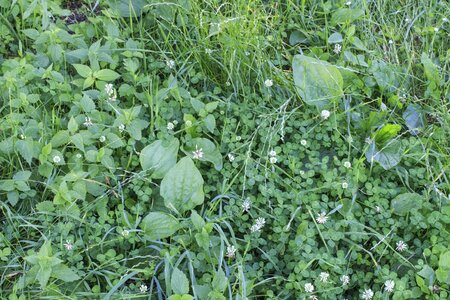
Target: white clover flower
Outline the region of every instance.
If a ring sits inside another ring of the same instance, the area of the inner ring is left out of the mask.
[[[268,153],[270,154],[268,155],[273,157],[277,155],[276,151],[274,150],[272,150]]]
[[[89,127],[93,125],[92,121],[91,121],[90,117],[85,117],[85,122],[83,124],[84,126]]]
[[[261,229],[265,224],[265,219],[261,217],[258,217],[260,218],[256,218],[258,219],[256,220],[254,225],[252,225],[250,229],[252,233],[257,232],[259,232]]]
[[[125,129],[125,125],[123,124],[121,124],[118,126],[119,132],[123,132]]]
[[[53,158],[53,162],[57,164],[61,162],[61,157],[57,155],[56,154]]]
[[[325,212],[321,212],[316,219],[317,223],[321,224],[325,224],[327,222],[328,218],[328,217]]]
[[[311,295],[309,298],[309,299],[314,300],[318,300],[319,298],[315,295]]]
[[[395,42],[392,40],[390,40],[387,42],[391,45]]]
[[[327,282],[330,275],[328,274],[330,273],[325,272],[321,272],[319,275],[319,280],[324,283],[326,283]]]
[[[23,140],[27,138],[26,137],[24,134],[20,134],[19,137],[19,138]]]
[[[310,283],[306,283],[304,286],[305,291],[308,293],[312,293],[314,291],[314,287],[313,284]]]
[[[108,83],[107,85],[106,83],[104,89],[107,95],[110,96],[114,93],[114,89],[112,84]]]
[[[353,3],[351,1],[347,1],[346,4],[348,6],[349,6]]]
[[[380,106],[381,111],[387,111],[387,107],[385,103],[382,102]]]
[[[351,168],[351,162],[347,161],[344,162],[344,167],[347,168]]]
[[[235,160],[235,156],[233,154],[229,153],[227,156],[229,161],[232,162]]]
[[[167,129],[169,130],[173,130],[175,126],[172,122],[169,122],[167,125]]]
[[[205,51],[206,54],[210,55],[214,52],[213,51],[212,49],[206,48]]]
[[[384,290],[389,293],[393,292],[395,286],[395,282],[392,280],[387,280],[386,282],[385,280],[384,286],[385,284]]]
[[[202,158],[204,154],[202,148],[198,149],[197,144],[196,146],[196,150],[192,152],[193,156],[193,159],[200,159]]]
[[[249,57],[250,53],[249,51],[245,51],[244,53],[247,57],[248,55]]]
[[[139,289],[140,289],[140,292],[143,293],[147,292],[148,288],[146,285],[142,284]]]
[[[341,52],[342,48],[343,47],[339,44],[335,44],[333,51],[334,53],[339,54]]]
[[[264,83],[267,88],[268,86],[268,88],[273,86],[273,80],[271,79],[266,79]]]
[[[349,188],[348,187],[348,183],[347,182],[343,182],[342,184],[342,188],[345,189]]]
[[[81,159],[82,157],[83,156],[79,153],[77,153],[76,156],[77,159]]]
[[[442,17],[442,22],[446,23],[447,21],[448,23],[448,18],[444,17],[443,19]]]
[[[185,126],[187,127],[191,127],[192,125],[192,121],[188,120],[185,121]]]
[[[300,143],[302,146],[306,146],[307,145],[307,141],[304,139],[303,138],[300,142]]]
[[[166,64],[169,69],[173,69],[175,66],[175,61],[171,59],[170,60],[166,60]]]
[[[382,209],[381,208],[380,206],[376,206],[376,212],[379,213],[380,213]]]
[[[405,241],[400,240],[400,241],[396,243],[396,250],[400,252],[407,250],[408,247],[406,243],[403,242]]]
[[[64,248],[65,246],[66,250],[71,251],[73,248],[73,244],[68,240],[67,239],[65,244],[64,242]]]
[[[243,138],[240,136],[236,136],[235,139],[237,141],[239,141]]]
[[[439,30],[438,26],[437,28],[436,26],[434,29],[435,32],[438,32]]]
[[[234,258],[235,256],[235,254],[237,250],[234,246],[235,245],[230,245],[228,246],[227,247],[227,251],[226,256],[230,258]]]
[[[121,233],[122,236],[124,237],[128,237],[129,235],[129,231],[127,230],[123,230]]]
[[[350,277],[347,275],[342,275],[340,278],[340,280],[342,284],[342,286],[345,286],[349,284],[350,282]]]
[[[371,300],[373,298],[374,294],[374,293],[371,289],[368,289],[364,290],[364,291],[361,296],[361,299],[366,300]]]
[[[329,118],[331,114],[330,111],[326,110],[322,110],[321,113],[321,115],[320,115],[323,120],[325,120]]]
[[[248,212],[251,208],[252,203],[250,199],[248,198],[246,198],[243,202],[241,206],[242,206],[243,212]]]
[[[409,18],[405,18],[405,22],[407,23],[411,22],[411,19]]]
[[[270,157],[269,161],[270,161],[271,164],[275,164],[277,161],[277,157]]]
[[[106,141],[106,137],[104,136],[100,136],[99,141],[103,143],[104,142]]]

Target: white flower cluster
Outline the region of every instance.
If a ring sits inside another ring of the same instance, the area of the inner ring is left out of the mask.
[[[277,154],[275,150],[271,150],[269,153],[269,160],[271,164],[275,164],[277,161]]]
[[[197,144],[196,146],[196,150],[192,152],[193,156],[193,159],[200,159],[202,158],[204,154],[202,148],[198,149]]]
[[[227,247],[227,252],[226,256],[230,258],[234,258],[237,250],[234,246],[235,245],[230,245],[228,246]]]
[[[265,223],[266,222],[264,218],[260,217],[258,218],[257,218],[255,223],[250,229],[252,233],[257,232],[258,232],[264,227]]]
[[[108,97],[108,100],[111,101],[116,101],[117,99],[117,95],[116,91],[113,86],[113,85],[109,83],[105,85],[104,89]]]
[[[248,198],[247,198],[243,201],[242,206],[243,212],[248,212],[250,210],[252,203],[250,199]]]

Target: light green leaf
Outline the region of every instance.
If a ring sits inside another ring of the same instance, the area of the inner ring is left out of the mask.
[[[196,230],[200,231],[205,226],[205,222],[201,216],[194,210],[192,210],[191,215],[191,220]]]
[[[213,163],[216,170],[221,170],[223,165],[222,156],[218,149],[213,142],[208,139],[204,138],[194,138],[182,149],[185,154],[193,158],[193,152],[202,149],[203,155],[199,160],[203,161],[207,161]]]
[[[176,138],[169,141],[164,141],[158,140],[147,146],[141,151],[140,156],[140,162],[143,170],[151,170],[151,176],[158,179],[163,178],[168,171],[176,164],[176,160],[179,147],[179,142]]]
[[[213,288],[221,292],[223,292],[226,288],[228,284],[228,279],[222,269],[219,269],[215,274],[212,283]]]
[[[417,135],[424,126],[425,124],[421,106],[417,104],[410,104],[406,109],[403,114],[402,116],[409,130],[412,135]]]
[[[62,130],[60,131],[59,131],[53,136],[51,140],[51,144],[53,148],[56,148],[60,146],[68,143],[70,139],[69,134],[70,133],[66,130]]]
[[[71,117],[68,123],[68,129],[71,134],[73,134],[77,131],[79,127],[77,122],[76,121],[73,117]]]
[[[331,19],[331,22],[333,25],[346,23],[350,23],[354,21],[363,16],[364,16],[364,10],[360,9],[342,8],[334,12]]]
[[[395,214],[400,215],[405,215],[411,211],[413,209],[418,209],[422,207],[422,203],[424,200],[422,196],[416,193],[405,193],[397,196],[392,200],[391,204],[391,208]]]
[[[189,281],[185,274],[180,270],[178,268],[174,268],[171,278],[171,286],[174,293],[182,295],[184,294],[188,294],[189,292]]]
[[[89,97],[90,96],[84,95],[80,101],[81,108],[87,113],[89,113],[93,110],[95,109],[95,105],[94,101]]]
[[[18,142],[17,140],[16,146],[19,153],[25,160],[28,164],[31,164],[32,159],[34,155],[33,154],[34,145],[33,141],[29,140],[19,140]]]
[[[334,32],[333,34],[329,36],[328,41],[328,43],[333,44],[340,43],[344,40],[343,39],[342,35],[338,32]]]
[[[295,55],[293,62],[293,71],[294,81],[297,91],[302,99],[309,105],[315,105],[318,107],[322,107],[328,104],[329,102],[339,100],[343,95],[343,79],[341,74],[336,67],[324,61],[302,55]]]
[[[170,209],[173,209],[181,213],[191,209],[198,205],[202,204],[204,200],[203,185],[204,181],[200,173],[192,161],[190,157],[184,157],[174,166],[170,169],[163,179],[160,186],[160,193],[164,200],[165,205]]]
[[[157,212],[151,212],[141,222],[140,226],[144,232],[145,237],[150,240],[156,240],[168,237],[174,234],[179,228],[179,223],[177,219],[171,215],[165,213]]]
[[[144,0],[108,0],[110,8],[121,16],[124,17],[136,17],[141,15],[143,7],[148,3]]]
[[[77,64],[73,64],[77,72],[81,77],[85,78],[89,77],[92,73],[92,71],[90,67],[85,65]]]
[[[105,81],[113,81],[120,77],[120,75],[116,72],[112,70],[108,69],[102,69],[104,70],[100,70],[94,73],[94,77],[100,80]]]
[[[377,148],[376,143],[372,143],[366,153],[366,158],[369,163],[372,163],[372,161],[376,161],[386,170],[387,170],[397,165],[401,161],[401,157],[403,150],[401,142],[397,140],[394,140],[389,142],[384,146],[380,149]]]
[[[216,122],[215,117],[211,114],[209,114],[204,120],[206,128],[212,133],[214,133],[214,129],[216,128]]]
[[[52,277],[59,279],[65,282],[71,282],[80,279],[80,278],[72,269],[67,266],[63,264],[60,264],[52,268]]]

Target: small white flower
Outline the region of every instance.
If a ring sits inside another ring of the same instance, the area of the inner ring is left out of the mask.
[[[57,164],[61,162],[61,157],[57,155],[56,154],[53,158],[53,162]]]
[[[210,55],[214,52],[213,51],[212,49],[206,48],[205,51],[206,54]]]
[[[376,206],[376,212],[379,213],[381,212],[381,207],[380,206]]]
[[[352,2],[351,1],[347,1],[346,4],[348,6],[350,6]]]
[[[169,122],[167,125],[167,129],[169,130],[173,130],[175,126],[172,122]]]
[[[248,212],[251,208],[252,203],[250,199],[248,198],[246,198],[243,202],[241,206],[242,206],[243,212]]]
[[[407,250],[408,247],[406,243],[403,242],[405,241],[400,240],[400,241],[396,243],[396,250],[400,252]]]
[[[231,85],[230,81],[228,81],[224,84],[226,84],[226,86],[231,86]]]
[[[342,284],[342,286],[344,286],[348,285],[350,281],[350,277],[347,275],[342,275],[340,278],[340,280]]]
[[[104,136],[100,136],[99,141],[103,143],[104,142],[106,141],[106,137]]]
[[[175,61],[171,59],[170,60],[166,60],[166,64],[169,69],[173,69],[175,66]]]
[[[234,258],[235,256],[236,251],[237,249],[233,246],[235,245],[230,245],[228,246],[227,247],[227,251],[226,256],[230,258]]]
[[[395,42],[392,40],[390,40],[387,42],[391,45]]]
[[[125,125],[123,124],[121,124],[118,126],[119,132],[123,132],[125,129]]]
[[[146,285],[142,284],[139,289],[140,289],[140,292],[143,293],[147,292],[148,288]]]
[[[373,142],[373,140],[369,137],[368,137],[365,139],[365,143],[369,144],[370,146]]]
[[[19,136],[21,140],[22,138],[22,140],[26,139],[26,136],[24,134],[20,134]]]
[[[385,103],[382,102],[380,106],[381,111],[387,111],[387,107]]]
[[[304,139],[303,138],[300,142],[302,146],[306,146],[307,145],[307,141]]]
[[[114,89],[112,84],[108,83],[107,85],[106,83],[104,89],[107,95],[110,96],[114,93]]]
[[[269,161],[270,161],[271,164],[275,164],[277,161],[277,157],[270,157]]]
[[[310,293],[314,291],[314,286],[310,283],[306,283],[304,286],[305,291],[308,293]]]
[[[384,286],[385,284],[384,290],[389,293],[393,292],[395,286],[395,282],[392,280],[387,280],[386,282],[385,280]]]
[[[348,183],[347,182],[343,182],[342,184],[342,188],[345,189],[349,188],[348,187]]]
[[[299,173],[299,174],[303,176],[305,173],[302,169]]]
[[[85,121],[84,124],[83,122],[84,126],[89,127],[93,125],[92,121],[91,121],[90,117],[85,117]]]
[[[128,237],[129,235],[129,231],[127,230],[123,230],[121,233],[122,236],[124,237]]]
[[[329,118],[331,113],[329,112],[331,111],[326,110],[322,110],[321,113],[321,118],[325,120]]]
[[[192,121],[188,120],[185,121],[185,126],[187,127],[191,127],[192,125]]]
[[[202,148],[198,149],[197,144],[196,146],[196,150],[192,152],[193,156],[193,159],[198,159],[202,158],[204,154]]]
[[[446,23],[447,21],[448,23],[448,18],[444,17],[443,19],[442,17],[442,22]]]
[[[264,83],[267,88],[268,86],[268,88],[273,86],[273,80],[269,79],[266,79]]]
[[[249,57],[250,53],[249,51],[245,51],[244,53],[247,57],[248,55]]]
[[[411,22],[411,19],[410,18],[406,18],[405,21],[407,23]]]
[[[345,161],[344,163],[344,167],[347,168],[351,168],[351,163],[349,161]]]
[[[437,28],[436,26],[434,29],[435,32],[438,32],[439,30],[438,26]]]
[[[277,154],[275,150],[271,150],[269,153],[269,156],[274,157],[277,155]]]
[[[321,224],[325,224],[327,222],[328,218],[328,217],[325,212],[321,212],[316,219],[317,223]]]
[[[374,292],[370,289],[365,289],[361,296],[361,298],[364,300],[371,300],[373,297],[374,296]]]
[[[81,159],[82,157],[83,156],[79,153],[77,153],[76,156],[77,159]]]
[[[339,44],[335,44],[333,51],[334,53],[339,54],[341,52],[342,48],[343,47]]]
[[[314,300],[318,300],[319,298],[315,295],[311,295],[309,298],[309,299]]]
[[[265,218],[259,217],[258,219],[257,217],[256,224],[256,225],[260,227],[261,228],[265,225],[266,221],[265,222]]]
[[[227,156],[229,161],[232,162],[235,160],[235,156],[233,154],[229,153]]]
[[[321,272],[319,275],[319,279],[320,281],[325,283],[327,282],[329,277],[329,273],[325,272]]]
[[[73,244],[68,240],[67,239],[65,244],[64,242],[64,248],[65,246],[66,250],[71,251],[73,248]]]
[[[235,139],[237,141],[239,141],[243,138],[240,136],[236,136]]]

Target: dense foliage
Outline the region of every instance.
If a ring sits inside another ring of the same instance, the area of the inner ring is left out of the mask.
[[[449,70],[450,4],[436,0],[283,1],[107,0],[0,0],[0,166],[0,299],[336,299],[448,299],[450,279],[450,185],[448,176],[450,165],[450,77]]]

